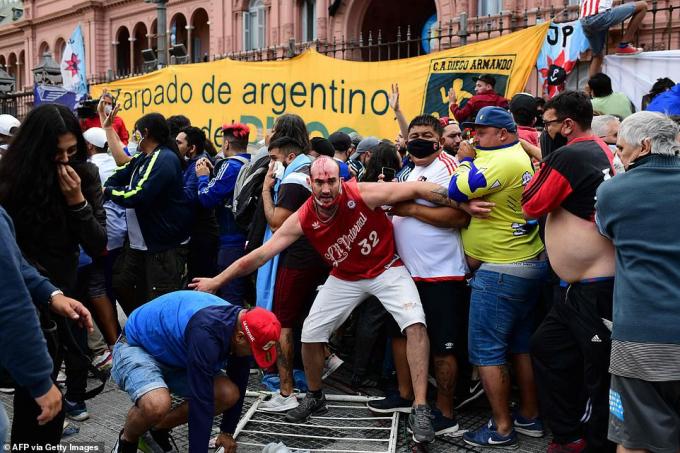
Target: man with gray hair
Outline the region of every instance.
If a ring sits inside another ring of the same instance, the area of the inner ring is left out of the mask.
[[[668,117],[659,113],[643,111],[629,116],[621,124],[617,146],[627,173],[602,183],[597,190],[596,220],[601,233],[612,241],[616,251],[616,268],[610,370],[611,378],[608,438],[619,445],[619,453],[630,449],[660,452],[677,452],[680,448],[680,340],[677,328],[680,323],[680,238],[677,233],[677,225],[680,215],[672,207],[680,206],[680,192],[672,189],[680,178],[680,144],[677,139],[680,128]]]
[[[614,155],[613,164],[616,174],[626,172],[620,159],[616,153],[618,149],[616,145],[619,131],[620,123],[619,118],[613,115],[599,115],[593,117],[591,127],[593,135],[600,137],[609,147]]]

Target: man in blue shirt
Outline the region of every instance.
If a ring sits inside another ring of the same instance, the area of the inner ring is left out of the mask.
[[[224,140],[221,152],[225,158],[216,163],[214,179],[210,179],[210,165],[208,160],[201,160],[197,163],[195,171],[198,178],[198,200],[204,208],[215,208],[219,229],[219,246],[217,258],[218,269],[224,269],[243,256],[246,242],[245,232],[239,228],[235,222],[231,207],[233,203],[234,190],[239,173],[244,164],[249,163],[251,157],[247,150],[250,130],[248,126],[240,123],[233,123],[222,126]],[[245,279],[239,278],[222,287],[218,295],[224,299],[241,306],[245,296]]]
[[[125,425],[113,450],[117,453],[136,453],[139,438],[150,430],[150,436],[165,451],[171,450],[169,443],[169,430],[189,421],[189,453],[207,452],[214,414],[224,413],[216,445],[224,447],[226,452],[235,452],[236,445],[232,436],[240,415],[249,375],[249,357],[251,352],[259,366],[266,368],[276,363],[276,343],[280,337],[281,326],[274,313],[258,308],[249,310],[233,305],[214,295],[192,291],[177,291],[159,297],[136,309],[129,317],[123,333],[114,347],[112,377],[119,387],[128,393],[135,405],[130,409]],[[171,410],[171,392],[186,399],[184,403]]]

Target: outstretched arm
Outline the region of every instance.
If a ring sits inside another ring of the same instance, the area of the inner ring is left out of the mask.
[[[124,146],[118,133],[114,128],[114,120],[120,108],[120,104],[116,105],[111,113],[107,115],[105,112],[105,106],[103,101],[103,97],[107,90],[104,90],[100,99],[97,109],[102,129],[106,132],[108,146],[115,161],[118,166],[122,166],[131,160],[131,157],[126,154],[124,150]]]
[[[408,140],[408,123],[400,107],[399,98],[400,97],[398,84],[392,84],[392,92],[389,98],[389,103],[394,113],[398,123],[401,134],[405,141]]]
[[[251,273],[263,265],[273,257],[283,251],[304,234],[299,221],[299,216],[297,212],[289,217],[267,242],[247,255],[239,259],[219,274],[213,278],[194,278],[193,282],[188,286],[196,290],[214,293],[222,286],[228,282],[234,279]]]
[[[383,205],[390,205],[409,200],[422,199],[440,206],[446,206],[463,210],[473,217],[486,218],[490,212],[492,207],[496,205],[479,199],[471,202],[459,202],[449,198],[448,189],[434,183],[416,181],[418,182],[388,183],[359,183],[358,186],[363,200],[369,208],[374,209]]]
[[[454,208],[460,208],[462,204],[448,197],[448,190],[444,187],[438,184],[427,182],[413,181],[415,182],[389,183],[359,183],[358,185],[363,201],[372,209],[385,205],[393,205],[400,202],[418,199],[426,200],[441,206],[446,206]]]

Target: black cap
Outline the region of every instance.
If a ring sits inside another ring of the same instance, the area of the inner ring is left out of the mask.
[[[476,82],[478,80],[489,84],[493,87],[495,87],[496,81],[495,77],[489,74],[483,74],[481,75],[472,79]]]
[[[509,103],[509,110],[514,113],[523,110],[533,114],[533,115],[537,115],[537,103],[536,99],[533,95],[526,93],[518,93],[512,97]]]
[[[315,137],[311,139],[311,148],[316,152],[321,155],[332,157],[336,154],[332,144],[327,139],[320,137]]]
[[[343,132],[339,131],[335,132],[329,136],[328,140],[336,151],[344,152],[348,150],[352,145],[352,141],[350,136]]]

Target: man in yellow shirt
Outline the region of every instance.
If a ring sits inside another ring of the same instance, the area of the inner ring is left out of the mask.
[[[464,441],[474,446],[512,448],[517,445],[517,432],[536,437],[543,436],[543,425],[539,418],[532,367],[529,355],[529,341],[533,324],[533,311],[538,295],[540,282],[547,272],[547,265],[543,253],[544,248],[536,224],[527,224],[523,216],[521,205],[522,190],[534,173],[530,160],[518,141],[517,127],[510,113],[500,107],[484,107],[478,113],[474,123],[463,123],[463,128],[475,128],[475,149],[468,143],[461,143],[458,155],[460,164],[449,185],[449,198],[461,203],[480,198],[496,204],[486,218],[472,218],[469,228],[462,230],[463,246],[471,269],[476,270],[471,283],[472,290],[469,324],[469,354],[471,363],[478,367],[486,394],[492,407],[492,417],[489,422],[475,431],[465,432]],[[512,354],[521,397],[520,409],[511,415],[509,408],[510,377],[507,367],[507,355]]]

